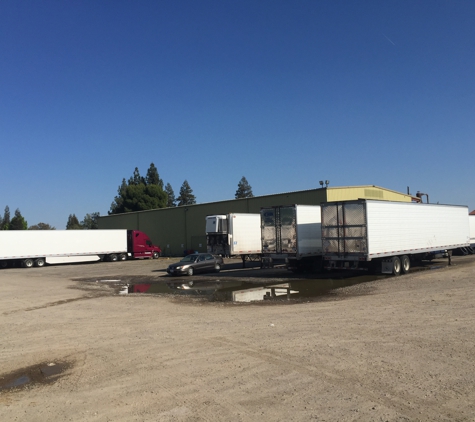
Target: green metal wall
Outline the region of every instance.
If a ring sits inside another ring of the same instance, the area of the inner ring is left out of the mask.
[[[140,230],[148,234],[153,243],[160,246],[165,256],[182,256],[185,250],[191,249],[201,252],[206,252],[205,220],[206,215],[234,213],[259,213],[262,207],[299,204],[304,205],[318,205],[329,200],[332,188],[317,189],[262,196],[251,198],[169,208],[100,217],[98,223],[99,229],[129,229]],[[338,191],[337,200],[354,199],[355,195],[365,194],[363,187],[349,187]],[[390,191],[392,198],[396,197],[395,192],[376,187],[370,187],[374,199],[375,190],[381,190],[383,198]],[[406,200],[407,195],[399,194],[402,202]]]

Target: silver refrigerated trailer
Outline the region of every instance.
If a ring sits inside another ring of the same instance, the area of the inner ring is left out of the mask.
[[[468,208],[464,206],[397,202],[370,200],[358,200],[326,203],[322,205],[322,236],[324,267],[328,269],[369,269],[379,273],[397,275],[407,273],[414,262],[439,256],[451,256],[453,251],[470,245],[470,238]]]

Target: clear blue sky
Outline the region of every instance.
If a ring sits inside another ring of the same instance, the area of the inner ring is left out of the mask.
[[[152,161],[165,183],[171,183],[177,197],[183,181],[187,179],[199,203],[232,199],[242,176],[247,178],[256,196],[319,187],[319,180],[330,179],[330,186],[375,185],[395,190],[427,193],[431,202],[462,204],[475,209],[474,175],[475,143],[475,0],[397,0],[333,1],[280,0],[67,1],[3,0],[0,5],[0,109],[1,165],[0,214],[8,204],[12,216],[17,207],[30,225],[44,222],[64,230],[69,214],[75,213],[80,221],[87,213],[98,212],[106,216],[122,179],[131,177],[136,166],[144,176]]]

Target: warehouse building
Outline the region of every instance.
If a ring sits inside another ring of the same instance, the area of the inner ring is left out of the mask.
[[[323,202],[329,202],[359,199],[372,199],[394,201],[409,202],[420,199],[410,195],[371,185],[343,187],[324,187],[316,189],[268,195],[258,196],[252,198],[238,199],[176,207],[135,212],[100,217],[98,221],[99,229],[130,229],[143,231],[148,234],[154,244],[159,245],[162,249],[164,256],[182,256],[186,250],[192,250],[200,252],[206,252],[205,219],[207,215],[234,213],[259,213],[262,207],[297,204],[302,205],[319,205]]]

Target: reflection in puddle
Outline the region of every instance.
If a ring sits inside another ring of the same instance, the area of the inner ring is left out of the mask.
[[[127,287],[127,293],[167,294],[193,296],[198,296],[219,301],[248,302],[270,300],[300,299],[323,296],[335,289],[387,278],[385,275],[375,276],[364,275],[343,278],[299,279],[283,283],[261,283],[235,280],[229,281],[203,281],[192,283],[181,281],[170,283],[157,282],[151,283],[132,284]]]
[[[63,362],[40,364],[17,370],[9,374],[4,374],[0,376],[0,391],[5,390],[11,390],[23,388],[33,384],[45,384],[53,382],[58,379],[69,366],[70,364]]]

